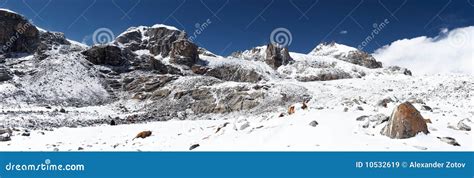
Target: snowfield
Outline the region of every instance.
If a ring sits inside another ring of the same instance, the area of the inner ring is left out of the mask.
[[[286,81],[296,85],[301,85],[311,90],[313,97],[307,110],[299,109],[300,103],[294,103],[297,109],[295,114],[279,117],[280,113],[286,112],[286,108],[265,114],[255,115],[243,112],[224,115],[210,115],[200,120],[174,120],[163,122],[155,122],[127,125],[100,125],[89,127],[70,128],[66,127],[46,130],[32,130],[30,136],[21,136],[23,128],[16,128],[20,131],[8,142],[0,142],[0,151],[184,151],[189,150],[191,146],[196,147],[192,151],[473,151],[473,138],[472,131],[463,131],[452,128],[465,118],[472,120],[466,123],[472,128],[473,109],[472,92],[474,88],[473,76],[454,74],[451,75],[415,76],[395,75],[391,76],[381,75],[370,75],[363,78],[348,79],[320,82],[308,82]],[[428,126],[430,133],[426,135],[422,133],[410,139],[394,139],[381,135],[380,131],[385,123],[378,124],[370,119],[358,122],[357,117],[381,114],[389,116],[396,105],[414,96],[419,100],[413,103],[424,117],[433,121]],[[68,118],[76,113],[76,117],[88,118],[111,113],[110,106],[97,106],[92,108],[66,108],[69,112],[59,116]],[[436,137],[453,137],[461,146],[453,146],[442,141]],[[396,102],[388,103],[387,108],[375,105],[380,100],[389,97]],[[151,137],[134,139],[136,134],[147,130],[152,131]],[[431,107],[432,111],[423,110],[420,101]],[[76,112],[83,112],[79,116]]]

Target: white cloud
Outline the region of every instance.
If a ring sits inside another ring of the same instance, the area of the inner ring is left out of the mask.
[[[397,65],[408,68],[416,75],[423,74],[452,73],[462,73],[474,75],[474,26],[470,26],[468,27],[459,28],[449,31],[442,29],[440,35],[433,38],[423,36],[410,39],[406,39],[398,40],[375,51],[373,55],[378,60],[382,61],[386,65]]]

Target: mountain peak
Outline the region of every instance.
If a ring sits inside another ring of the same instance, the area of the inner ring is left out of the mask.
[[[333,42],[329,43],[320,43],[320,44],[316,46],[316,48],[312,50],[309,54],[311,55],[320,56],[335,56],[339,55],[346,54],[352,51],[359,51],[356,48],[342,44],[341,44]]]

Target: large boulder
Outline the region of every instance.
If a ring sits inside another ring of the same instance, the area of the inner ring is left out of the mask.
[[[382,129],[381,134],[385,135],[391,138],[395,138],[400,139],[408,138],[416,136],[420,132],[427,134],[429,133],[426,122],[418,110],[409,102],[405,102],[396,107],[393,112],[386,126]]]
[[[282,65],[285,65],[289,63],[292,59],[289,54],[289,52],[287,48],[286,47],[282,47],[276,44],[268,44],[266,50],[266,54],[265,61],[268,65],[274,69],[276,69]]]
[[[125,49],[112,45],[96,45],[87,50],[82,52],[83,55],[85,55],[87,60],[96,65],[101,65],[120,66],[125,64],[129,61],[131,60],[135,57],[133,53],[129,50]]]
[[[3,54],[11,52],[22,52],[31,53],[35,52],[40,42],[39,32],[38,29],[22,16],[13,12],[5,10],[0,10],[0,54]]]
[[[198,61],[199,57],[198,49],[197,45],[196,45],[189,41],[185,39],[181,39],[183,40],[178,40],[172,43],[172,47],[170,57],[170,62],[172,63],[189,66],[190,67],[196,63]]]

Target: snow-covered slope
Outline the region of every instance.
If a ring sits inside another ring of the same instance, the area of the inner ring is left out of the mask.
[[[474,86],[472,77],[455,75],[438,76],[409,77],[402,75],[319,82],[292,83],[310,88],[314,99],[308,105],[310,110],[301,110],[297,102],[296,114],[278,118],[279,112],[285,112],[285,108],[264,114],[254,115],[247,113],[237,113],[230,115],[220,115],[210,116],[205,120],[187,121],[174,120],[166,122],[157,122],[142,124],[110,126],[106,125],[82,128],[61,128],[50,131],[31,131],[31,136],[27,137],[17,136],[10,142],[0,143],[0,149],[15,151],[20,150],[75,151],[79,150],[90,151],[154,151],[165,150],[169,151],[188,150],[192,145],[200,144],[194,151],[252,150],[279,151],[289,150],[308,151],[459,151],[473,151],[472,131],[455,130],[449,127],[458,124],[461,120],[472,117],[474,113],[469,109],[474,107],[470,100]],[[419,109],[425,118],[430,118],[432,123],[428,125],[431,134],[420,134],[415,137],[407,139],[391,139],[379,133],[384,124],[378,124],[375,115],[389,116],[395,104],[414,98],[426,104],[415,103],[415,107]],[[143,139],[133,139],[137,132],[148,130],[153,132],[151,137]],[[453,146],[442,141],[436,137],[453,137],[462,146]],[[377,101],[387,97],[394,98],[394,102],[388,104],[387,108],[377,106]],[[423,105],[431,106],[433,111],[421,110]],[[357,121],[360,116],[370,116],[364,120]],[[314,121],[318,122],[316,126],[309,124]],[[472,127],[473,122],[465,122]]]

